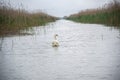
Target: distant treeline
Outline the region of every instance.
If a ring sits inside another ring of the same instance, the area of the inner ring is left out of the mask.
[[[67,19],[72,20],[78,22],[89,23],[93,23],[104,24],[114,26],[120,27],[120,3],[114,0],[114,2],[112,2],[103,6],[102,8],[92,9],[88,9],[84,11],[82,11],[76,14],[73,14],[68,17],[67,18]]]
[[[17,33],[21,31],[19,30],[26,29],[32,26],[36,26],[43,25],[49,22],[55,21],[57,18],[49,15],[45,13],[41,12],[31,13],[22,8],[21,10],[21,8],[17,9],[14,9],[13,6],[12,8],[10,3],[11,2],[7,3],[3,1],[0,1],[0,35],[12,34],[16,34]]]

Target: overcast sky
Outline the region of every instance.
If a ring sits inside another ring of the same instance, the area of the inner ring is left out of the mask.
[[[100,7],[106,3],[110,2],[111,1],[113,0],[10,0],[10,1],[13,5],[13,6],[17,7],[18,5],[23,4],[24,8],[30,11],[42,10],[42,11],[54,16],[61,17],[65,16],[69,16],[71,14],[79,12],[79,11],[87,9]]]

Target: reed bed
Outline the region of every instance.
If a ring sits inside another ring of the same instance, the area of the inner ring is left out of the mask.
[[[31,13],[26,10],[22,8],[21,10],[21,8],[17,9],[15,9],[12,7],[11,6],[10,2],[6,3],[8,2],[0,1],[0,35],[8,35],[20,33],[21,30],[27,29],[31,27],[36,26],[45,25],[46,23],[55,21],[57,18],[49,15],[45,13],[41,12],[37,12]]]
[[[67,19],[72,20],[78,22],[88,23],[92,23],[105,24],[111,26],[120,27],[120,3],[116,1],[112,2],[108,3],[110,4],[105,4],[102,8],[92,9],[88,9],[84,11],[82,11],[76,14],[73,14],[68,17],[67,18]]]

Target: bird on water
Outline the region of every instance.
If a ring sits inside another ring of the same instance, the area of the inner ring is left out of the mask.
[[[52,46],[54,47],[58,47],[59,45],[59,41],[57,40],[58,34],[55,34],[54,37],[54,41],[53,39]]]

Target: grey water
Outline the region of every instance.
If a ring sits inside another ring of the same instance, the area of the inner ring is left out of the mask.
[[[107,26],[98,24],[90,24],[76,23],[71,21],[65,20],[58,20],[58,21],[50,23],[45,26],[33,27],[34,28],[30,31],[27,32],[31,33],[35,33],[33,35],[17,36],[15,36],[0,38],[0,80],[120,80],[120,30]],[[58,39],[60,46],[58,47],[52,47],[51,43],[54,39],[54,34],[58,34]]]

